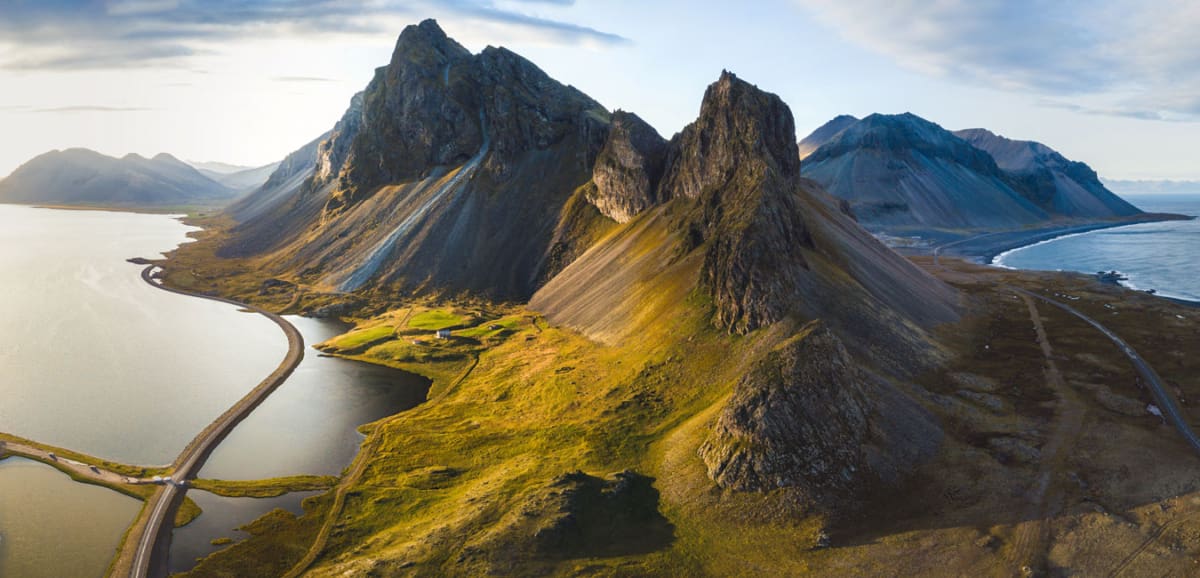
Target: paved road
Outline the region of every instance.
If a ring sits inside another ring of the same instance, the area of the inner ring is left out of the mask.
[[[228,433],[272,392],[287,379],[303,358],[304,348],[303,338],[297,329],[281,316],[250,305],[219,297],[188,292],[160,285],[152,277],[152,272],[156,267],[152,265],[143,270],[142,276],[145,281],[155,287],[177,294],[208,299],[234,305],[263,315],[277,324],[287,336],[289,347],[287,355],[277,368],[244,397],[196,436],[175,461],[167,484],[149,502],[149,517],[138,534],[136,525],[125,544],[125,548],[135,548],[129,575],[134,578],[146,578],[165,565],[155,565],[160,537],[169,533],[166,518],[186,492],[186,481],[194,477],[212,451]]]
[[[1162,379],[1153,369],[1136,351],[1117,335],[1101,324],[1068,305],[1029,291],[1014,287],[1006,287],[1009,289],[1055,306],[1090,324],[1111,340],[1129,358],[1138,374],[1149,387],[1154,400],[1163,413],[1165,419],[1171,423],[1198,454],[1200,454],[1200,440],[1184,417],[1176,400],[1168,391]]]
[[[138,478],[130,477],[101,468],[93,464],[73,460],[33,445],[24,444],[17,442],[0,440],[0,452],[5,452],[42,462],[62,470],[68,470],[77,477],[114,485],[127,484],[146,484],[153,483],[152,478]]]

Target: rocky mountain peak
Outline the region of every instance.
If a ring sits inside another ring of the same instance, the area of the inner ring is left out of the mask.
[[[356,97],[329,139],[322,146],[315,179],[317,186],[337,180],[336,189],[325,209],[325,220],[373,194],[380,186],[426,179],[436,168],[452,169],[476,158],[479,168],[499,181],[510,177],[517,158],[529,151],[546,149],[575,134],[590,152],[578,160],[586,171],[600,146],[608,113],[601,106],[578,91],[554,81],[533,63],[504,48],[489,47],[476,56],[450,38],[431,19],[403,30],[389,65],[379,69],[360,98]]]
[[[605,215],[620,223],[624,223],[656,203],[656,189],[663,167],[667,150],[667,142],[648,124],[635,114],[618,110],[613,113],[607,138],[593,169],[593,177],[596,187],[594,192],[587,199]]]
[[[778,96],[761,90],[730,72],[724,70],[719,79],[707,88],[698,119],[673,139],[674,156],[669,162],[662,189],[673,195],[694,198],[700,197],[705,187],[718,186],[728,182],[745,160],[760,163],[782,177],[789,178],[799,175],[799,155],[795,138],[794,121],[789,108]]]
[[[446,35],[435,20],[427,19],[416,25],[409,25],[401,33],[397,40],[390,64],[391,68],[398,69],[402,66],[427,65],[436,68],[454,60],[470,58],[471,54],[468,50]]]
[[[716,305],[715,324],[733,332],[744,333],[784,318],[793,307],[799,279],[808,268],[799,247],[813,245],[796,198],[800,163],[791,111],[778,96],[765,92],[726,71],[706,91],[699,118],[672,139],[665,171],[658,195],[659,199],[684,198],[697,200],[685,223],[690,246],[706,246],[702,277]]]

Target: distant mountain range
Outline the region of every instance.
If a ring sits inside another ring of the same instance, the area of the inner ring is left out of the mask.
[[[908,112],[900,115],[873,114],[861,120],[846,116],[837,117],[800,141],[804,175],[817,181],[835,195],[847,200],[862,223],[877,230],[1016,228],[1056,220],[1108,220],[1139,215],[1139,210],[1107,189],[1088,165],[1070,160],[1041,143],[1007,139],[980,128],[952,132]]]
[[[192,162],[187,162],[206,177],[240,193],[249,192],[263,185],[280,164],[280,161],[257,167],[249,167],[216,162]]]
[[[191,163],[182,161],[167,153],[161,153],[149,159],[132,153],[118,159],[84,148],[51,151],[29,160],[0,182],[0,202],[7,203],[126,208],[149,208],[195,206],[224,206],[241,194],[260,188],[279,166],[279,162],[259,167],[246,167],[221,163]]]
[[[45,153],[26,162],[0,182],[0,202],[30,204],[127,207],[163,207],[197,205],[212,206],[227,203],[239,192],[207,177],[191,166],[166,153],[147,158],[132,153],[118,159],[86,149],[77,148]]]
[[[1170,180],[1118,180],[1102,179],[1103,183],[1109,188],[1118,193],[1130,195],[1149,194],[1200,194],[1200,181]]]

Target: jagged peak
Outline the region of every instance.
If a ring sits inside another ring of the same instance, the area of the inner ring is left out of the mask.
[[[434,19],[427,19],[416,25],[408,25],[398,37],[391,61],[393,66],[403,61],[414,63],[439,65],[448,60],[471,57],[471,53],[459,43],[447,36]]]
[[[763,162],[784,179],[798,176],[800,162],[791,110],[777,95],[765,91],[725,70],[717,81],[707,86],[698,118],[674,138],[675,149],[662,185],[660,198],[667,199],[679,196],[697,199],[704,188],[724,184],[744,162]]]

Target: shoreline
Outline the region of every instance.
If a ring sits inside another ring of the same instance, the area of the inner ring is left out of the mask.
[[[1106,229],[1160,222],[1186,220],[1196,220],[1195,216],[1155,213],[1148,213],[1137,218],[1115,221],[1109,221],[1070,225],[1066,224],[1050,226],[1037,229],[1000,231],[966,237],[932,247],[929,251],[945,256],[951,256],[969,259],[984,265],[994,265],[997,257],[1011,251],[1064,237]]]
[[[82,204],[76,205],[68,204],[0,202],[0,205],[5,205],[37,209],[71,211],[94,212],[106,212],[153,215],[163,215],[178,218],[184,218],[199,213],[220,210],[222,206],[194,205],[165,205],[167,206],[104,204]]]
[[[972,236],[934,246],[928,250],[912,251],[916,254],[931,254],[936,260],[942,256],[956,257],[983,265],[1021,271],[1027,270],[997,263],[997,259],[1010,252],[1060,239],[1102,230],[1151,223],[1185,220],[1197,220],[1197,216],[1158,213],[1147,213],[1140,218],[1116,222],[1106,222],[1069,226],[1062,226],[1023,231],[1003,231]],[[1200,301],[1157,292],[1148,295],[1193,308],[1200,308]],[[1147,291],[1120,282],[1115,284],[1125,290],[1143,293]],[[1063,271],[1087,276],[1092,272],[1072,271]]]

